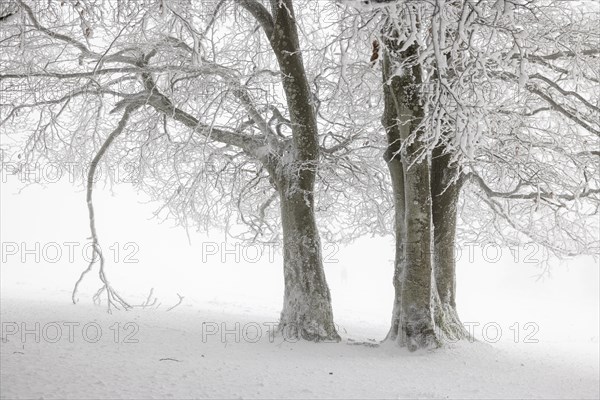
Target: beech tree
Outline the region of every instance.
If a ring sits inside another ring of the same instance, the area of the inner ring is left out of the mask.
[[[8,101],[1,106],[3,131],[27,135],[19,152],[27,164],[41,160],[89,163],[86,181],[89,218],[95,256],[79,281],[99,262],[99,272],[103,285],[95,299],[106,294],[109,307],[130,308],[131,304],[114,289],[107,277],[94,219],[93,188],[100,166],[114,162],[132,162],[136,185],[164,202],[169,214],[184,223],[191,221],[201,227],[244,223],[251,238],[263,237],[271,241],[282,229],[285,287],[284,302],[279,329],[287,335],[315,341],[340,339],[333,324],[330,294],[324,274],[320,238],[315,217],[315,193],[320,193],[318,208],[335,219],[325,227],[327,232],[340,232],[335,211],[346,206],[331,200],[344,195],[334,178],[373,180],[374,174],[364,174],[348,160],[364,146],[355,147],[358,131],[348,132],[326,106],[320,107],[324,95],[348,93],[348,87],[321,71],[307,74],[294,3],[290,0],[272,0],[269,8],[257,0],[219,1],[207,10],[207,2],[176,1],[124,2],[67,1],[46,3],[14,0],[3,9],[2,71],[0,76]],[[365,230],[366,221],[379,223],[383,220],[368,213],[355,213],[353,222],[347,225],[354,236]],[[313,63],[328,61],[336,42],[316,43],[323,46],[310,58]],[[369,198],[363,191],[360,200],[381,208],[381,199]],[[346,123],[358,126],[357,118],[346,116]],[[321,176],[320,191],[315,192],[316,177]],[[329,129],[319,135],[319,125]],[[72,295],[75,303],[78,282]]]
[[[597,10],[579,9],[563,2],[487,1],[431,1],[374,0],[365,2],[345,2],[359,10],[359,18],[375,21],[382,50],[380,60],[382,70],[384,107],[382,121],[389,142],[384,157],[390,170],[395,208],[396,258],[394,279],[395,295],[391,329],[387,338],[413,350],[467,337],[456,310],[455,246],[461,189],[466,225],[462,231],[476,239],[483,228],[503,244],[527,241],[541,244],[557,255],[598,254],[598,171],[598,94],[599,38],[593,27],[597,20]]]

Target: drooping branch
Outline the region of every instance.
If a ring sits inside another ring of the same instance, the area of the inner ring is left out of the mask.
[[[530,79],[538,79],[543,81],[555,89],[560,93],[565,96],[571,96],[577,98],[581,102],[587,107],[595,111],[600,113],[600,108],[592,104],[578,93],[574,91],[565,90],[561,87],[555,82],[547,77],[546,77],[539,73],[537,73],[530,75]]]
[[[491,197],[487,196],[479,196],[488,205],[493,212],[507,222],[509,226],[517,232],[521,233],[531,240],[540,244],[558,256],[562,256],[573,257],[578,255],[579,253],[563,249],[555,244],[541,237],[534,232],[518,225],[518,224],[506,211],[497,199]]]
[[[544,100],[555,110],[591,133],[595,134],[596,136],[600,137],[600,130],[596,129],[576,115],[576,112],[572,112],[558,102],[545,92],[541,90],[534,85],[528,84],[526,86],[529,91]]]
[[[105,260],[100,246],[96,228],[95,213],[93,203],[93,188],[96,172],[98,165],[113,142],[123,131],[133,111],[139,107],[138,105],[129,105],[126,108],[117,126],[108,136],[93,159],[88,170],[87,181],[86,199],[87,203],[92,244],[93,254],[87,268],[81,274],[74,286],[72,293],[72,300],[75,305],[77,302],[76,295],[80,284],[85,276],[91,271],[97,260],[99,260],[99,276],[104,286],[94,295],[94,301],[98,300],[103,291],[107,291],[107,306],[110,313],[112,307],[119,309],[120,306],[127,310],[133,307],[121,297],[110,284],[107,278],[104,267]]]

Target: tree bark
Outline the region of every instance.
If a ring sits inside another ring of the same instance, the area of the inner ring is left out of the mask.
[[[456,307],[456,266],[455,247],[457,220],[457,210],[462,181],[458,178],[459,170],[451,161],[452,154],[446,151],[445,145],[441,143],[432,151],[432,170],[431,179],[432,201],[432,217],[434,229],[434,274],[438,296],[435,303],[435,319],[437,328],[444,335],[447,340],[455,340],[468,338],[469,334],[459,319]]]
[[[406,197],[406,225],[405,264],[402,289],[402,309],[403,315],[401,328],[403,336],[402,341],[411,350],[438,345],[433,317],[432,296],[432,278],[433,266],[431,254],[432,243],[431,236],[431,204],[429,166],[426,158],[413,163],[410,167],[411,171],[405,175]],[[414,160],[412,157],[404,161],[405,171],[408,166],[408,160]]]
[[[442,302],[456,308],[456,289],[455,270],[456,266],[454,250],[456,231],[457,206],[460,188],[457,182],[453,182],[458,172],[457,168],[450,165],[451,157],[449,153],[444,154],[444,145],[438,145],[432,153],[432,175],[431,182],[433,210],[432,214],[434,229],[434,237],[435,249],[434,253],[435,265],[435,278],[439,296]]]
[[[297,186],[288,182],[281,182],[279,189],[283,231],[284,275],[285,286],[284,303],[279,326],[279,330],[286,339],[293,338],[300,338],[311,341],[340,340],[333,323],[333,317],[330,293],[326,281],[322,262],[321,247],[314,212],[313,196],[298,190]]]
[[[271,0],[271,13],[256,0],[240,0],[240,4],[253,14],[265,31],[278,62],[290,117],[292,136],[290,141],[282,144],[281,149],[271,151],[278,153],[270,156],[268,161],[264,162],[277,187],[280,197],[283,237],[285,294],[279,329],[288,338],[300,338],[313,341],[330,340],[341,340],[334,326],[330,294],[323,268],[319,235],[314,212],[314,190],[319,158],[319,150],[317,120],[310,88],[303,62],[292,0]]]
[[[396,239],[395,248],[394,274],[393,276],[394,294],[391,327],[385,340],[397,340],[400,330],[400,324],[402,312],[402,285],[405,259],[404,248],[404,243],[406,237],[404,219],[405,221],[405,213],[404,206],[405,202],[404,187],[404,173],[402,163],[399,156],[386,160],[390,173],[392,184],[395,212],[395,235]]]
[[[400,324],[402,312],[401,302],[402,298],[402,281],[404,265],[404,244],[406,236],[405,227],[405,203],[404,170],[402,163],[401,152],[401,145],[402,141],[400,131],[398,124],[398,117],[395,102],[389,85],[383,85],[384,95],[384,113],[381,121],[387,135],[388,146],[384,154],[384,159],[389,169],[392,185],[395,214],[394,229],[396,241],[395,248],[394,275],[393,274],[394,296],[391,326],[386,338],[386,340],[396,340],[400,332]],[[386,78],[386,71],[384,68],[384,81]]]
[[[388,162],[395,192],[396,222],[396,257],[394,283],[396,294],[392,324],[388,338],[394,340],[413,351],[419,348],[438,346],[439,341],[436,335],[433,307],[432,287],[433,281],[433,266],[431,254],[432,247],[430,170],[429,161],[419,140],[418,127],[424,115],[424,111],[417,94],[418,85],[423,81],[419,67],[410,68],[401,76],[392,76],[392,64],[417,55],[417,46],[411,46],[401,53],[396,51],[397,44],[390,40],[384,54],[384,86],[386,86],[386,112],[384,118],[396,118],[396,123],[391,125],[384,121],[388,138],[388,152],[401,155],[403,175],[401,179],[396,161]],[[414,132],[418,137],[407,146],[401,146]],[[388,111],[393,102],[394,111]],[[404,194],[396,193],[403,188]]]

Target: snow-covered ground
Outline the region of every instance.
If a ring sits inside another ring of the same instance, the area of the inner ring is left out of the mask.
[[[379,341],[386,335],[392,303],[391,268],[393,249],[389,239],[364,239],[349,247],[326,246],[326,273],[331,288],[335,317],[345,341],[339,343],[292,343],[268,336],[271,323],[276,323],[282,302],[282,276],[280,256],[269,248],[237,248],[223,244],[222,235],[191,235],[191,246],[183,230],[148,220],[152,206],[138,204],[134,195],[124,188],[117,188],[117,196],[99,190],[97,204],[100,237],[109,260],[107,267],[113,285],[133,303],[143,303],[153,287],[154,306],[109,314],[103,306],[93,306],[90,298],[99,285],[95,275],[87,277],[79,294],[79,305],[70,304],[71,287],[86,263],[81,251],[88,235],[84,194],[59,184],[44,189],[34,186],[15,197],[15,183],[2,183],[1,198],[2,265],[0,271],[2,339],[0,350],[1,398],[344,398],[599,398],[598,261],[580,258],[563,265],[555,263],[542,280],[535,277],[543,271],[531,261],[542,254],[536,249],[503,250],[501,259],[494,263],[494,249],[472,248],[472,260],[464,247],[458,270],[458,305],[462,320],[472,328],[479,342],[451,344],[440,350],[411,353],[387,343],[377,348],[353,343]],[[179,300],[177,293],[184,297],[182,304],[167,312]]]

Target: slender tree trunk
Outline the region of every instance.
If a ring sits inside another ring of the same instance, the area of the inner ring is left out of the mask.
[[[333,316],[329,289],[326,281],[322,262],[320,241],[314,214],[313,196],[302,192],[292,185],[283,182],[280,186],[280,198],[283,232],[284,270],[285,291],[283,308],[280,321],[279,330],[286,338],[300,338],[311,341],[340,340],[333,324]]]
[[[451,154],[446,152],[444,144],[439,144],[432,153],[432,172],[431,179],[432,201],[432,215],[434,230],[434,274],[438,297],[436,298],[435,317],[437,328],[450,340],[464,339],[469,337],[468,333],[460,321],[456,308],[456,265],[455,248],[458,202],[461,186],[458,176],[458,168],[451,163]]]
[[[396,239],[393,283],[394,287],[394,297],[391,326],[387,336],[385,340],[397,340],[400,330],[400,325],[402,313],[402,284],[405,258],[404,249],[404,243],[406,237],[404,219],[405,221],[405,213],[404,206],[405,202],[404,187],[404,173],[402,163],[399,156],[387,159],[387,163],[391,178],[394,198],[395,216],[395,235]]]
[[[403,340],[410,350],[438,345],[433,317],[432,277],[433,263],[431,251],[432,246],[430,177],[430,170],[427,158],[415,161],[416,154],[404,161],[405,172],[411,160],[410,171],[405,175],[406,211],[406,266],[403,279],[402,296],[402,310],[403,314],[402,331],[405,336]]]
[[[456,300],[455,261],[454,250],[456,230],[457,206],[460,188],[456,182],[452,182],[458,172],[455,167],[450,166],[450,160],[451,154],[443,154],[443,146],[437,146],[432,155],[432,175],[431,182],[433,209],[432,213],[434,229],[434,237],[435,249],[434,253],[435,263],[435,276],[438,293],[442,302],[456,308]]]
[[[389,85],[383,85],[384,93],[384,113],[381,121],[386,131],[388,146],[384,154],[384,159],[389,169],[392,185],[395,214],[394,229],[396,238],[393,282],[394,288],[394,297],[392,315],[391,327],[385,340],[397,340],[400,333],[400,324],[402,313],[402,308],[401,304],[402,296],[402,283],[404,264],[404,244],[406,239],[405,224],[405,201],[404,170],[401,157],[401,144],[402,142],[395,102]],[[385,70],[384,71],[384,80],[386,79]]]

